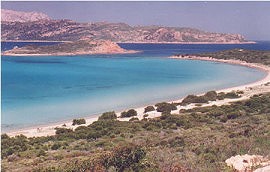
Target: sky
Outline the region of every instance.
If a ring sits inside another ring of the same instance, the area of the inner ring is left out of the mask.
[[[238,33],[243,35],[247,40],[270,40],[270,2],[234,2],[230,1],[224,2],[188,2],[182,1],[178,2],[174,1],[170,2],[155,2],[151,1],[141,2],[107,2],[67,1],[65,2],[61,1],[55,2],[51,1],[43,2],[36,2],[32,1],[24,2],[1,2],[2,9],[7,9],[21,11],[33,11],[42,12],[54,19],[70,19],[79,22],[95,22],[99,21],[114,22],[123,22],[133,26],[136,25],[156,25],[182,27],[191,27],[211,32],[232,33]]]

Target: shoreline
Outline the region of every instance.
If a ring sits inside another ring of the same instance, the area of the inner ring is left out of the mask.
[[[70,56],[87,55],[106,55],[110,54],[114,55],[121,54],[132,54],[139,53],[142,51],[130,50],[125,50],[127,51],[119,52],[115,52],[99,53],[80,53],[76,54],[72,53],[63,53],[47,54],[19,54],[5,53],[1,53],[2,56],[17,57],[38,57],[55,56]]]
[[[126,43],[131,44],[255,44],[258,42],[252,41],[246,41],[244,42],[117,42],[115,43],[124,44]]]
[[[231,102],[243,100],[247,99],[253,95],[265,92],[270,91],[270,67],[261,64],[249,63],[243,61],[237,60],[229,60],[215,59],[208,57],[201,57],[195,56],[189,57],[172,56],[168,58],[174,59],[197,60],[211,61],[215,62],[226,63],[244,66],[258,69],[265,72],[267,74],[263,78],[254,82],[238,86],[215,90],[217,92],[226,92],[235,91],[239,90],[244,91],[244,95],[239,98],[235,99],[227,99],[214,101],[207,104],[203,104],[202,106],[220,105],[227,104]],[[69,128],[74,129],[79,126],[86,126],[98,120],[98,117],[102,114],[95,114],[91,115],[87,115],[86,117],[80,117],[86,119],[86,124],[80,125],[72,126],[72,120],[65,120],[57,122],[46,124],[29,127],[11,131],[5,132],[11,137],[22,134],[28,137],[33,137],[48,136],[55,135],[55,131],[54,128],[59,127],[64,127],[61,125],[65,124],[67,126],[64,128]],[[138,113],[137,118],[143,119],[144,112],[144,108],[150,104],[134,108]],[[171,112],[174,113],[178,112],[181,109],[188,109],[196,107],[195,104],[190,104],[186,106],[178,106],[176,110]],[[149,114],[148,118],[153,118],[161,116],[161,113],[156,111],[146,113]],[[127,121],[131,118],[117,118],[120,121]],[[181,102],[184,97],[179,99],[167,102]],[[116,114],[119,117],[123,110],[121,111],[117,111]],[[204,94],[202,93],[197,95]],[[131,108],[127,108],[130,109],[133,107],[129,107]]]

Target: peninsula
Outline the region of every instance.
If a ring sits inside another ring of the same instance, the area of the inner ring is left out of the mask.
[[[28,45],[20,48],[16,47],[10,50],[5,51],[1,54],[3,55],[10,56],[68,56],[79,55],[100,54],[117,54],[132,53],[136,53],[137,51],[130,50],[126,50],[122,48],[116,43],[110,41],[104,40],[95,40],[83,39],[85,40],[81,40],[70,42],[66,42],[53,45],[40,46],[34,45]]]

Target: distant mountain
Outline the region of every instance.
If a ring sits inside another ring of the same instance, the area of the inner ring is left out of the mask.
[[[246,42],[243,36],[236,34],[213,33],[191,28],[170,27],[156,26],[137,26],[133,27],[123,23],[108,23],[104,22],[90,23],[80,23],[69,20],[50,20],[46,17],[44,17],[39,21],[37,16],[35,21],[30,21],[22,20],[25,22],[13,19],[13,21],[7,21],[3,20],[1,24],[2,34],[1,32],[2,40],[36,40],[59,41],[74,41],[87,38],[96,39],[110,40],[115,42],[152,43],[200,43],[198,42],[207,43],[239,43]]]
[[[25,12],[17,11],[2,9],[1,12],[1,21],[10,22],[29,22],[41,20],[48,20],[50,19],[46,14],[38,12]]]

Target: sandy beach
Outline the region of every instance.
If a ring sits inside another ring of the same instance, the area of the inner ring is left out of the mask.
[[[266,72],[266,76],[262,79],[255,82],[244,85],[224,89],[215,91],[219,92],[227,92],[240,90],[244,92],[240,98],[232,99],[228,99],[213,101],[206,104],[202,104],[202,106],[210,106],[215,105],[219,106],[233,102],[247,99],[253,95],[268,92],[270,91],[270,67],[261,64],[249,63],[238,60],[224,60],[214,59],[210,57],[204,57],[190,56],[186,57],[178,56],[172,56],[168,58],[178,59],[199,60],[204,60],[231,64],[247,66],[247,67],[256,68],[265,72]],[[72,127],[72,120],[68,121],[64,121],[51,124],[45,125],[36,126],[19,130],[8,132],[6,133],[10,136],[14,136],[22,134],[28,137],[50,136],[55,134],[55,127],[64,127],[63,124],[65,124],[65,128],[75,129],[78,125]],[[89,115],[88,117],[84,117],[87,123],[79,126],[86,126],[98,120],[98,115]],[[128,108],[129,109],[133,108],[137,111],[138,115],[136,117],[143,120],[144,108],[148,105],[144,105],[146,106],[136,108],[132,107]],[[190,104],[186,106],[177,106],[177,110],[171,112],[173,113],[178,113],[180,109],[191,109],[197,106],[194,104]],[[153,118],[158,117],[162,114],[159,112],[154,111],[146,113],[150,116],[146,118]],[[123,121],[127,121],[131,118],[118,118],[118,120]],[[171,102],[182,102],[183,98],[176,100]],[[124,108],[122,111],[116,112],[117,116],[120,116],[121,112],[125,110]]]

